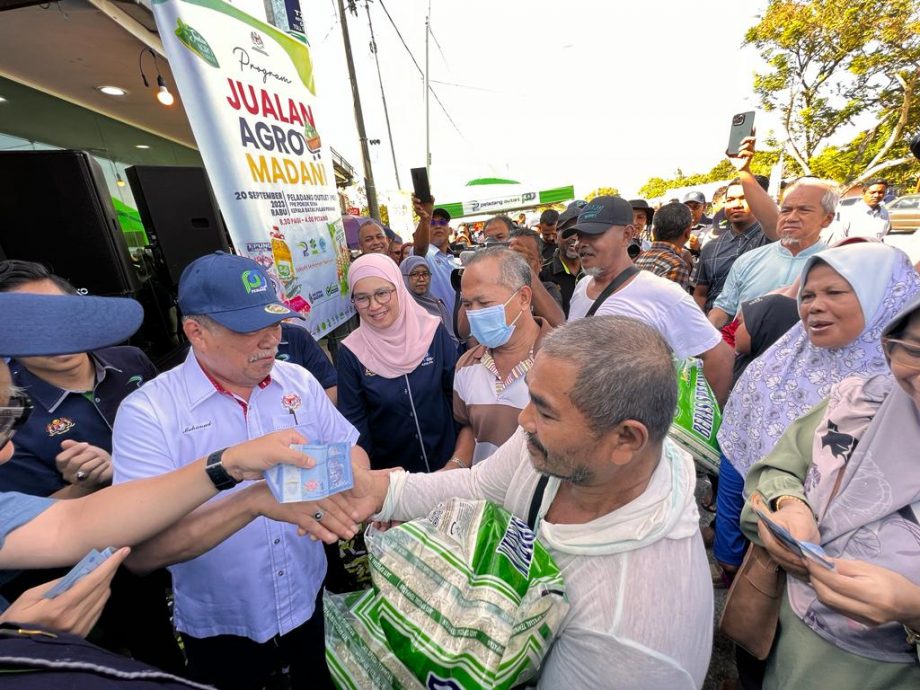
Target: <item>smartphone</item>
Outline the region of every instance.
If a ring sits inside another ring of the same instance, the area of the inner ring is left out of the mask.
[[[753,135],[754,129],[754,110],[734,115],[732,119],[728,147],[726,153],[730,156],[735,156],[739,153],[741,142],[745,138]]]
[[[414,194],[422,203],[430,203],[432,199],[427,169],[424,167],[419,168],[411,168],[411,174]]]

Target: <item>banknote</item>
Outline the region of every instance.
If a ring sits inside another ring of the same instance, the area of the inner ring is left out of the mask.
[[[292,448],[312,457],[316,465],[308,469],[286,464],[279,464],[265,472],[265,479],[274,497],[281,503],[305,501],[316,501],[352,488],[353,484],[353,477],[350,459],[350,444],[344,443],[292,445]]]
[[[81,579],[94,570],[113,554],[116,550],[112,547],[108,547],[100,552],[94,548],[81,559],[56,585],[43,595],[45,599],[52,599],[67,591],[72,587]]]

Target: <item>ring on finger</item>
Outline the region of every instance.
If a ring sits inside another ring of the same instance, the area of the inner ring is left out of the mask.
[[[325,514],[325,512],[321,510],[317,510],[313,515],[314,519],[318,521],[321,521]]]
[[[82,470],[80,470],[76,472],[75,476],[76,480],[80,482],[85,481],[88,476],[88,473]]]

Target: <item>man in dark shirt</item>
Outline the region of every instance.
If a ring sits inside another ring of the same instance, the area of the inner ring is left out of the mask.
[[[580,259],[576,248],[577,234],[573,234],[567,238],[558,241],[558,245],[551,258],[543,267],[539,277],[542,282],[552,282],[558,284],[561,294],[563,311],[568,318],[570,300],[578,280],[583,276]],[[573,201],[559,217],[557,227],[557,237],[561,236],[562,231],[568,228],[576,223],[580,211],[585,205],[585,201]]]
[[[543,242],[542,261],[544,263],[551,260],[557,247],[557,234],[558,224],[560,216],[559,212],[552,209],[548,209],[541,214],[539,222],[536,229],[540,233]]]
[[[708,313],[722,289],[729,272],[736,259],[743,253],[762,246],[770,242],[748,205],[740,179],[735,178],[727,189],[724,209],[730,230],[702,247],[695,277],[694,298],[703,310]]]
[[[34,403],[30,416],[17,431],[15,451],[0,473],[0,491],[16,491],[32,495],[69,499],[84,496],[112,483],[111,436],[116,412],[123,399],[157,374],[152,362],[135,347],[110,347],[97,350],[58,356],[13,358],[9,363],[13,385],[25,389]],[[112,594],[90,639],[113,651],[126,651],[138,659],[175,673],[182,673],[184,665],[172,631],[165,594],[170,579],[162,569],[140,579],[121,568],[112,581]],[[41,264],[11,260],[0,262],[0,292],[23,292],[39,294],[76,294],[69,282],[48,272]],[[35,584],[63,575],[65,571],[29,570],[4,583],[0,595],[11,601]]]

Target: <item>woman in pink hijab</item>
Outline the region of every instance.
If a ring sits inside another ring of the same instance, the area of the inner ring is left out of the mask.
[[[370,455],[372,468],[378,469],[398,466],[410,471],[436,471],[445,465],[455,448],[456,430],[452,412],[453,378],[457,355],[456,347],[439,320],[418,305],[406,288],[397,265],[385,255],[365,254],[352,263],[348,278],[352,301],[360,317],[360,326],[342,342],[337,361],[339,410],[360,432],[359,445]]]

